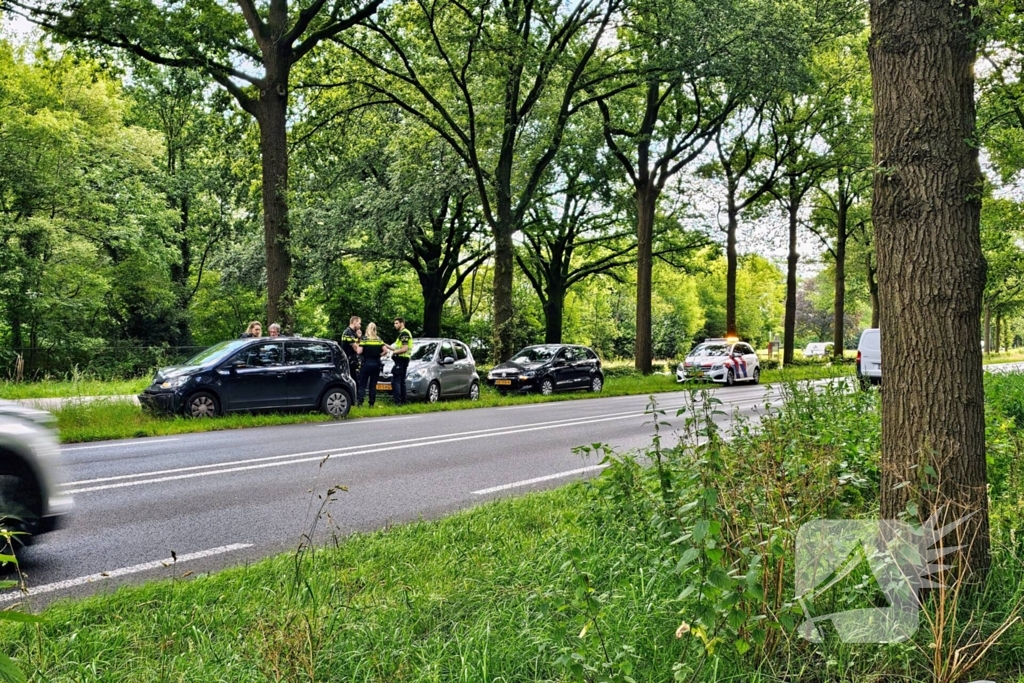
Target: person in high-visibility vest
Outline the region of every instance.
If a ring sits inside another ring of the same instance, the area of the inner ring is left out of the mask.
[[[410,332],[406,329],[404,317],[395,317],[394,326],[398,333],[398,337],[394,345],[393,352],[394,367],[392,371],[392,397],[394,405],[402,405],[406,403],[406,375],[411,355],[413,343],[413,338]]]
[[[381,356],[387,346],[378,336],[375,323],[370,322],[360,343],[361,351],[361,368],[358,376],[357,399],[357,406],[362,406],[368,387],[369,401],[369,407],[374,407],[376,398],[376,389],[382,365]]]
[[[344,330],[341,337],[341,347],[348,361],[350,376],[357,380],[359,376],[359,356],[363,353],[360,345],[361,333],[361,318],[358,316],[351,316],[349,327]]]

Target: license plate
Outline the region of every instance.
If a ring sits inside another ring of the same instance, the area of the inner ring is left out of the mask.
[[[499,379],[495,381],[496,386],[497,385],[511,385],[513,381],[506,379]]]
[[[379,391],[390,391],[391,389],[391,385],[389,384],[384,384],[378,383],[375,388]]]

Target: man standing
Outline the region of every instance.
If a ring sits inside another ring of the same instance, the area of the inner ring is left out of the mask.
[[[279,324],[275,323],[270,325],[269,330],[269,336],[272,338],[279,337],[281,328]]]
[[[361,318],[358,316],[351,316],[349,327],[343,331],[341,339],[341,346],[348,360],[350,375],[354,378],[358,378],[359,374],[359,355],[363,352],[360,344],[361,336]]]
[[[398,333],[398,337],[394,345],[393,355],[394,365],[392,372],[392,396],[394,405],[402,405],[406,403],[406,375],[411,355],[413,340],[411,333],[406,329],[404,317],[396,317],[393,324]]]

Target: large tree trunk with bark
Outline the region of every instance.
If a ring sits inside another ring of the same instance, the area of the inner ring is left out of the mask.
[[[443,309],[445,301],[444,296],[444,291],[447,283],[439,282],[440,278],[426,274],[420,274],[421,290],[424,302],[424,310],[422,324],[421,337],[441,337],[441,325]]]
[[[915,504],[922,519],[939,510],[943,522],[974,514],[945,545],[963,545],[956,558],[961,569],[984,574],[990,562],[986,483],[984,400],[979,334],[985,274],[979,227],[982,186],[976,141],[973,64],[976,1],[920,0],[914,2],[870,1],[872,33],[869,48],[875,108],[874,161],[879,170],[874,179],[873,217],[881,302],[882,360],[882,454],[881,515],[894,520]],[[915,362],[927,348],[927,362]],[[927,464],[936,475],[925,475]]]
[[[726,328],[728,336],[738,336],[736,320],[736,303],[738,259],[737,245],[738,211],[736,204],[736,188],[730,186],[728,190],[727,205],[727,243],[726,248],[727,262],[726,285]]]
[[[504,362],[515,352],[514,343],[513,317],[514,313],[512,298],[513,282],[514,249],[512,237],[512,228],[499,221],[493,231],[494,241],[493,312],[494,347],[492,359],[494,363]]]
[[[545,317],[545,343],[554,344],[562,344],[565,293],[558,287],[549,285],[546,299],[543,305]]]
[[[288,212],[288,184],[289,162],[287,142],[288,74],[286,67],[281,66],[276,78],[272,77],[272,64],[267,64],[269,86],[260,93],[257,118],[260,130],[260,145],[262,161],[262,197],[267,289],[267,325],[277,322],[286,330],[290,330],[293,323],[289,286],[291,277],[290,228]]]
[[[653,231],[658,191],[652,182],[636,186],[637,215],[637,291],[635,347],[635,368],[644,375],[650,375],[653,369],[652,344],[652,287],[653,265]]]
[[[839,359],[843,357],[845,342],[845,309],[846,265],[847,229],[847,210],[841,199],[837,220],[837,236],[835,254],[834,292],[833,348],[833,357]]]
[[[794,354],[797,301],[797,268],[799,257],[797,249],[798,224],[800,200],[798,196],[791,190],[788,204],[789,224],[789,248],[787,262],[787,285],[785,307],[783,365],[792,363]],[[790,182],[791,188],[795,185],[796,179],[791,177]]]
[[[992,341],[991,330],[991,308],[989,304],[985,304],[984,309],[984,345],[985,353],[990,354],[991,352]]]

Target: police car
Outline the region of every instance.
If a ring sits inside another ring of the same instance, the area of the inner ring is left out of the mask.
[[[758,383],[760,378],[760,369],[757,355],[750,345],[735,338],[710,338],[695,347],[677,367],[677,382],[681,383],[692,380],[709,380],[731,386],[738,382]]]

